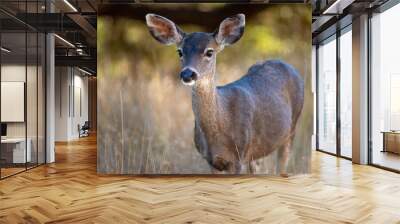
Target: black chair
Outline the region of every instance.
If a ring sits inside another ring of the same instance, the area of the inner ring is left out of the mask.
[[[78,125],[79,137],[79,138],[84,137],[90,136],[89,135],[90,125],[89,121],[85,121],[84,125],[82,126]]]

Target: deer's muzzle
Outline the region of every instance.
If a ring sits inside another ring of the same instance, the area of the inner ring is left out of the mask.
[[[193,85],[196,80],[197,80],[198,76],[197,72],[189,68],[185,68],[180,74],[181,80],[185,85]]]
[[[228,169],[230,164],[229,162],[221,157],[217,156],[212,162],[212,166],[216,169],[220,171],[223,171]]]

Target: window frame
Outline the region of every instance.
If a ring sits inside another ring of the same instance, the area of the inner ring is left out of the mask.
[[[352,32],[352,23],[350,23],[340,29],[337,29],[336,32],[324,39],[319,41],[316,45],[315,57],[316,59],[316,76],[315,74],[316,82],[316,142],[316,151],[322,152],[331,155],[349,160],[353,158],[342,155],[341,150],[341,121],[340,114],[341,110],[340,109],[341,99],[340,95],[341,91],[340,89],[341,81],[341,71],[340,62],[341,58],[340,51],[340,37],[348,32]],[[319,87],[320,83],[319,76],[320,78],[319,69],[319,58],[320,58],[318,49],[322,43],[327,43],[331,41],[336,41],[336,59],[335,64],[336,62],[336,149],[335,153],[330,152],[321,148],[320,149],[319,136],[319,130],[320,132],[319,121],[320,117],[319,108],[320,104],[319,99]]]

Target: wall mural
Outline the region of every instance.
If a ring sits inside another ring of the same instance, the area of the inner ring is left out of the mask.
[[[311,86],[311,10],[308,4],[282,5],[252,4],[209,4],[150,4],[118,6],[102,5],[99,12],[98,27],[98,172],[106,174],[266,174],[286,176],[310,172],[311,140],[313,129],[313,98]]]

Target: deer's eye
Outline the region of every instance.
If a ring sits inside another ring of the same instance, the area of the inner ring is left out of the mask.
[[[180,58],[184,57],[183,56],[183,53],[181,49],[178,49],[177,51]]]
[[[205,56],[208,57],[212,57],[214,53],[214,50],[212,49],[207,49],[206,53],[205,51]]]

